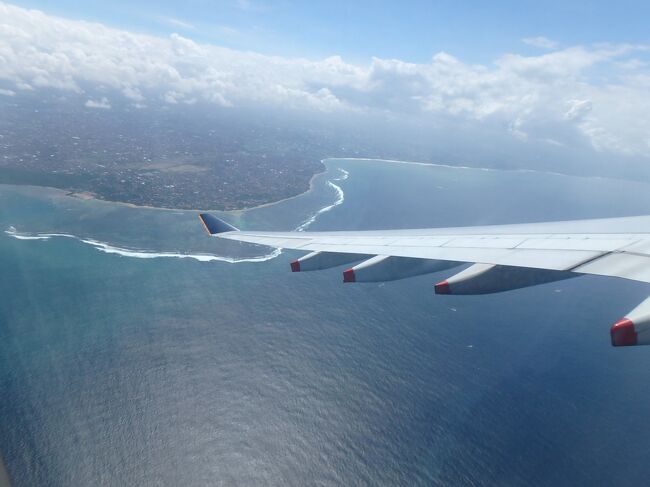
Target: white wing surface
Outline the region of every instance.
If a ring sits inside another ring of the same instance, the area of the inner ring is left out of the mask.
[[[391,280],[440,270],[463,263],[475,263],[475,265],[435,285],[437,294],[480,294],[503,291],[562,279],[581,274],[591,274],[621,278],[650,283],[650,216],[492,226],[393,230],[323,232],[273,232],[241,231],[209,214],[200,214],[208,233],[220,238],[282,248],[306,251],[310,254],[292,263],[292,271],[322,269],[360,260],[365,261],[344,271],[344,282]],[[612,327],[612,345],[650,344],[650,302],[646,306],[648,313],[638,311],[645,302]],[[627,318],[635,316],[634,322]]]

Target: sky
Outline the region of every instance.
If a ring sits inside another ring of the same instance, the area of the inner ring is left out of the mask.
[[[0,2],[0,96],[14,96],[47,88],[84,96],[87,109],[110,110],[121,99],[142,110],[149,106],[206,103],[229,108],[248,106],[333,113],[378,115],[422,120],[441,126],[461,123],[489,128],[521,141],[532,140],[557,147],[590,146],[596,151],[650,158],[650,38],[646,26],[650,7],[641,2],[461,2],[304,2],[244,0],[199,1],[79,2],[60,0],[54,5],[41,1],[17,1],[11,4]]]
[[[650,2],[622,0],[615,1],[557,0],[543,1],[431,1],[411,0],[406,2],[367,0],[344,1],[187,0],[180,2],[173,0],[113,0],[109,2],[61,0],[26,0],[11,3],[74,19],[94,20],[118,28],[159,35],[167,35],[175,32],[202,42],[217,43],[222,46],[282,56],[316,58],[339,55],[352,62],[365,62],[372,57],[395,58],[411,62],[427,62],[436,52],[445,51],[468,62],[487,63],[505,52],[535,53],[535,48],[520,41],[526,38],[545,37],[565,46],[599,43],[643,43],[649,41]]]

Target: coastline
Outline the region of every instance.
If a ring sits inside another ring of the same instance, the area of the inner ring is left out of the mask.
[[[0,183],[0,187],[4,186],[13,187],[22,187],[37,190],[46,190],[61,194],[63,196],[83,201],[96,201],[119,205],[136,209],[158,210],[180,212],[215,212],[224,214],[232,214],[238,216],[242,213],[249,211],[270,207],[302,196],[311,193],[314,188],[314,182],[317,177],[327,172],[326,161],[335,160],[348,160],[385,162],[406,164],[423,165],[428,165],[453,168],[458,166],[450,166],[430,163],[402,161],[386,159],[367,158],[331,157],[327,157],[320,160],[320,163],[324,166],[322,170],[313,174],[310,179],[308,189],[300,193],[277,200],[253,206],[234,209],[230,210],[208,209],[194,208],[190,209],[182,208],[172,208],[146,205],[142,205],[116,200],[112,200],[101,198],[89,191],[77,191],[49,186],[26,184],[12,184]],[[468,167],[466,169],[476,169]]]
[[[235,257],[205,252],[197,252],[161,251],[147,250],[137,247],[120,246],[92,238],[80,236],[70,233],[22,233],[17,231],[15,227],[11,226],[4,233],[18,240],[49,240],[55,238],[72,239],[91,246],[97,250],[109,254],[117,254],[122,256],[142,259],[169,258],[191,259],[203,262],[217,261],[232,264],[247,262],[252,263],[266,261],[276,258],[282,253],[282,249],[275,249],[266,254],[246,257]],[[346,170],[339,168],[340,175],[326,181],[326,185],[336,190],[336,199],[332,203],[320,208],[303,221],[296,227],[294,231],[302,231],[308,228],[322,214],[329,211],[343,203],[345,198],[343,190],[335,182],[347,179],[349,174]],[[307,193],[314,190],[314,178],[324,173],[322,172],[313,176],[310,181],[310,187],[307,191],[295,196],[264,205],[269,206]],[[50,192],[59,195],[62,191],[55,188],[48,188]],[[32,186],[37,191],[42,191],[44,187]],[[74,197],[66,192],[65,197]]]
[[[12,184],[0,183],[0,187],[4,186],[16,188],[21,187],[36,190],[47,190],[65,197],[72,198],[83,201],[95,201],[119,205],[137,209],[157,210],[179,212],[212,212],[232,214],[237,214],[252,210],[259,209],[271,206],[300,197],[313,191],[315,178],[325,173],[327,168],[312,175],[309,181],[309,187],[305,191],[288,197],[258,205],[229,210],[191,208],[193,209],[179,208],[172,208],[147,205],[139,205],[132,203],[122,201],[105,199],[98,197],[93,193],[86,191],[75,191],[49,186],[26,184]]]
[[[311,177],[309,181],[309,185],[308,189],[302,192],[295,195],[284,198],[274,201],[250,207],[246,207],[241,209],[230,210],[224,211],[227,213],[231,213],[235,214],[251,210],[259,209],[268,207],[287,201],[300,197],[304,195],[308,194],[313,191],[314,187],[314,182],[317,177],[327,172],[328,168],[323,164],[326,159],[322,159],[320,162],[324,165],[324,169],[316,173]],[[221,211],[219,210],[204,210],[207,211]],[[194,211],[203,211],[201,210],[191,210]]]
[[[145,205],[140,205],[123,201],[104,199],[88,191],[77,191],[48,186],[25,184],[10,184],[0,183],[0,187],[4,186],[13,187],[23,187],[38,190],[46,190],[61,194],[63,196],[84,201],[97,201],[124,206],[137,209],[146,209],[179,212],[215,212],[223,214],[230,214],[238,216],[242,213],[252,210],[265,208],[306,195],[313,191],[315,179],[328,171],[326,161],[343,160],[348,160],[360,162],[385,162],[393,164],[400,164],[435,167],[462,170],[476,170],[490,172],[496,172],[500,171],[520,173],[534,173],[590,179],[605,179],[625,181],[629,179],[587,175],[583,176],[551,171],[544,171],[532,169],[502,169],[415,161],[406,161],[391,159],[385,159],[369,157],[327,157],[320,160],[324,167],[321,171],[315,173],[310,177],[308,189],[297,194],[273,201],[253,206],[229,210],[193,208],[189,209],[183,208],[173,208]],[[635,180],[634,182],[645,184],[650,184],[649,182]]]
[[[556,176],[571,177],[586,179],[609,180],[616,181],[633,182],[650,185],[650,181],[612,177],[611,176],[583,175],[533,169],[519,168],[515,169],[505,168],[495,168],[474,166],[456,165],[440,163],[436,163],[409,161],[405,161],[390,159],[386,159],[367,157],[332,157],[323,159],[323,161],[330,160],[351,160],[359,162],[386,162],[394,164],[401,164],[423,166],[428,166],[452,169],[467,170],[475,170],[489,172],[505,172],[520,173],[543,174]]]

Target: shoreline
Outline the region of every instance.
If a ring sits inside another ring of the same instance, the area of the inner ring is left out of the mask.
[[[161,251],[145,250],[141,248],[115,245],[92,238],[78,236],[70,233],[19,233],[14,226],[10,226],[4,233],[18,240],[49,240],[53,238],[63,238],[72,239],[91,246],[96,250],[109,254],[116,254],[126,257],[145,259],[168,258],[193,259],[202,262],[218,261],[233,264],[248,262],[253,263],[271,260],[281,255],[282,249],[277,248],[268,253],[261,255],[242,257],[225,256],[206,252],[199,252],[185,253],[178,251]],[[294,231],[303,231],[316,221],[319,215],[329,211],[343,203],[345,198],[343,190],[334,182],[346,180],[349,174],[346,170],[338,168],[341,175],[326,181],[326,185],[331,187],[336,191],[337,196],[334,202],[326,206],[320,208],[297,226]],[[311,177],[309,192],[314,190],[313,182],[315,177],[325,173],[321,172]],[[60,194],[60,190],[51,187],[50,191]],[[42,189],[41,187],[33,187],[38,191]],[[283,200],[294,198],[301,195],[297,195]],[[72,197],[68,192],[65,197]]]
[[[331,157],[322,160],[350,160],[360,162],[366,161],[369,162],[387,162],[393,164],[399,164],[423,166],[429,166],[442,168],[466,170],[477,170],[487,172],[503,172],[522,173],[543,174],[556,176],[571,177],[585,179],[594,179],[631,182],[650,185],[650,181],[621,178],[610,176],[588,175],[583,175],[535,169],[519,168],[514,169],[506,168],[496,168],[473,166],[456,165],[440,163],[436,163],[409,161],[405,161],[390,159],[355,157]]]
[[[308,189],[298,194],[284,198],[279,200],[266,203],[250,207],[246,207],[241,209],[231,210],[224,211],[224,212],[237,214],[242,212],[264,208],[268,207],[287,201],[294,199],[307,194],[313,191],[314,187],[314,182],[317,177],[326,173],[328,170],[327,166],[325,166],[324,170],[316,173],[311,177],[309,181],[309,185]],[[322,159],[320,162],[324,164],[323,161],[326,159]],[[205,210],[208,211],[220,211],[218,210]]]
[[[310,178],[308,189],[297,194],[288,197],[254,206],[230,210],[191,208],[193,209],[161,207],[148,205],[140,205],[123,201],[105,199],[96,196],[95,194],[88,191],[76,191],[49,186],[29,184],[14,184],[0,183],[0,188],[4,186],[18,188],[26,188],[36,190],[47,190],[53,192],[58,193],[62,196],[82,201],[94,201],[118,205],[136,209],[157,210],[179,212],[215,212],[225,214],[237,214],[248,211],[268,207],[290,200],[294,199],[309,193],[314,190],[314,182],[317,177],[326,173],[328,168],[316,173]]]
[[[500,171],[522,173],[535,173],[551,175],[591,179],[604,179],[636,182],[642,184],[650,184],[650,182],[611,177],[588,175],[577,175],[557,172],[532,169],[504,169],[435,163],[416,161],[405,161],[393,159],[387,159],[368,157],[325,157],[319,161],[326,167],[310,177],[308,189],[300,193],[277,200],[253,206],[229,210],[190,208],[172,208],[138,204],[115,200],[103,199],[88,191],[77,191],[49,186],[26,184],[12,184],[0,183],[0,187],[4,186],[13,187],[23,187],[38,190],[47,190],[58,193],[63,196],[83,201],[95,201],[124,206],[131,208],[183,212],[215,212],[223,214],[230,214],[238,216],[242,213],[253,210],[265,208],[306,195],[314,190],[314,182],[317,177],[326,173],[329,169],[326,165],[327,161],[342,160],[374,162],[384,162],[394,164],[400,164],[435,167],[462,170],[476,170],[490,172],[496,172]]]

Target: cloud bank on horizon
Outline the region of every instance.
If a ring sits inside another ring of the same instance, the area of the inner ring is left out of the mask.
[[[336,55],[317,61],[243,52],[208,44],[200,44],[174,33],[166,38],[128,32],[99,24],[56,17],[37,11],[0,3],[0,95],[9,96],[45,88],[86,95],[88,108],[110,109],[116,97],[122,97],[137,107],[165,104],[212,103],[223,107],[266,106],[344,113],[349,112],[478,123],[509,132],[514,138],[542,140],[555,145],[571,145],[577,134],[598,150],[646,157],[650,156],[650,74],[646,60],[650,45],[612,44],[563,47],[544,37],[528,37],[521,42],[543,50],[537,55],[504,54],[489,65],[469,64],[444,52],[436,53],[429,64],[416,64],[394,59],[373,58],[367,65],[354,65]]]

